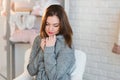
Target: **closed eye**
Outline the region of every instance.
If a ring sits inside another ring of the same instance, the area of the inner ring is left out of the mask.
[[[59,25],[54,25],[54,27],[59,27]]]

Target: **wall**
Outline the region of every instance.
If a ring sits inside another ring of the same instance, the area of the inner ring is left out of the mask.
[[[6,40],[5,35],[6,37],[6,28],[5,24],[6,20],[6,17],[2,16],[0,16],[0,80],[5,80],[7,77],[7,56],[6,52],[7,54],[6,47],[7,43]],[[24,62],[24,58],[25,52],[30,46],[31,45],[27,45],[21,44],[23,45],[19,44],[16,44],[15,47],[15,65],[16,63],[15,68],[16,75],[14,76],[18,76],[23,72]]]
[[[70,0],[69,15],[69,19],[72,26],[74,33],[74,37],[73,35],[75,45],[76,48],[81,50],[85,52],[87,55],[87,61],[86,68],[84,76],[84,80],[120,80],[120,55],[113,54],[111,51],[112,47],[113,47],[113,43],[117,41],[117,33],[119,25],[120,19],[119,20],[120,10],[120,0]],[[5,46],[6,44],[3,38],[0,38],[1,42],[0,43],[0,52],[1,50],[0,57],[0,72],[1,72],[6,75],[6,63],[2,63],[5,62],[6,62],[6,55]],[[17,45],[16,48],[16,63],[20,65],[16,65],[19,66],[16,70],[18,71],[17,75],[18,75],[23,72],[19,70],[23,70],[23,59],[19,62],[19,58],[23,57],[24,58],[24,50],[29,47],[27,45],[27,47],[23,45],[24,48],[22,49],[23,51],[19,50],[20,45]],[[0,27],[0,37],[2,37],[3,36],[5,31],[4,32],[3,27]],[[4,24],[2,19],[4,18],[2,17],[0,17],[0,26]],[[18,68],[22,66],[22,68]],[[21,56],[21,57],[18,56],[22,55]],[[21,65],[19,64],[19,63],[21,63]]]
[[[21,75],[24,71],[24,65],[25,59],[24,59],[26,51],[30,48],[30,45],[28,44],[16,44],[15,47],[15,76],[17,77]]]
[[[7,76],[6,71],[7,73],[7,68],[6,65],[7,67],[6,59],[7,55],[6,57],[6,42],[5,37],[4,39],[6,29],[5,24],[5,20],[6,20],[4,16],[3,18],[0,14],[0,80],[6,80],[2,77],[1,76],[2,74],[5,78]],[[1,8],[0,11],[1,13]]]
[[[70,0],[69,15],[69,19],[73,29],[74,33],[74,39],[75,47],[83,51],[87,54],[87,61],[86,68],[84,76],[84,80],[120,80],[120,55],[113,54],[111,51],[112,48],[115,41],[116,43],[117,39],[118,33],[117,35],[119,24],[120,26],[120,0]]]

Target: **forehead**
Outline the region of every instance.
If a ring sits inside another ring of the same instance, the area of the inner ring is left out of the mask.
[[[56,16],[48,16],[47,21],[45,22],[53,24],[58,23],[59,23],[59,18]]]

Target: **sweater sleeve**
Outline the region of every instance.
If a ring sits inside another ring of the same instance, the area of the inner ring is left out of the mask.
[[[34,41],[32,47],[30,56],[29,61],[29,63],[33,61],[33,60],[36,56],[39,50],[40,46],[39,47],[40,41],[40,40],[39,36],[37,36]]]
[[[59,51],[57,58],[56,56],[55,58],[54,47],[47,47],[45,48],[44,59],[46,74],[47,74],[49,79],[52,80],[69,80],[69,78],[65,78],[67,77],[64,75],[68,74],[69,76],[72,67],[74,63],[75,60],[74,55],[74,49],[70,48],[67,46],[63,48]]]
[[[27,69],[30,75],[32,75],[32,76],[37,74],[38,70],[38,64],[39,66],[38,62],[39,64],[38,60],[43,58],[40,58],[39,54],[38,56],[38,53],[40,46],[39,47],[40,41],[39,36],[37,36],[34,41],[31,52],[30,56],[29,60],[30,58],[29,63],[27,67]]]

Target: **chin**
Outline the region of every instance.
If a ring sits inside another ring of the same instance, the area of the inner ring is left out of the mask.
[[[54,35],[52,35],[52,34],[48,34],[49,37]]]

